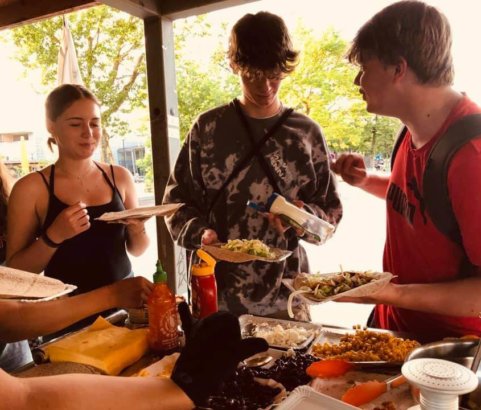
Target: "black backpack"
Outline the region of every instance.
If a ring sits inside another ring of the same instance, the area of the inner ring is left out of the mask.
[[[435,226],[440,231],[452,240],[462,246],[462,240],[460,230],[450,202],[447,181],[448,170],[451,161],[456,152],[466,143],[472,139],[481,135],[481,114],[473,114],[464,117],[452,124],[440,138],[436,141],[429,154],[423,177],[423,196],[426,208]],[[391,158],[391,170],[393,169],[395,158],[398,150],[407,132],[407,128],[403,127],[398,136],[394,146]]]

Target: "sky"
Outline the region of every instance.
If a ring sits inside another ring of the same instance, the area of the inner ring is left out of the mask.
[[[266,10],[281,15],[292,32],[300,18],[304,25],[313,29],[316,33],[320,33],[329,27],[333,27],[347,40],[351,40],[360,26],[374,14],[393,1],[386,0],[261,0],[211,13],[208,19],[226,21],[232,24],[246,13]],[[481,38],[481,28],[478,21],[481,14],[481,0],[427,0],[427,2],[439,8],[449,19],[453,34],[453,53],[456,72],[455,88],[466,91],[471,98],[481,103],[481,82],[479,78],[480,66],[479,45]],[[45,96],[39,96],[34,92],[31,84],[38,83],[39,79],[35,73],[29,73],[28,78],[21,78],[22,68],[11,57],[13,48],[0,42],[0,88],[4,97],[0,99],[0,131],[42,130],[44,126],[43,109]],[[202,59],[207,48],[192,42],[192,53]],[[302,50],[303,45],[295,45]]]

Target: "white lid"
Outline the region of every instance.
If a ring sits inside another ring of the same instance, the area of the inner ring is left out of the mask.
[[[478,386],[478,380],[474,372],[467,368],[459,364],[440,359],[428,358],[421,358],[408,361],[402,366],[402,374],[407,378],[409,382],[417,386],[423,391],[429,391],[449,395],[461,395],[472,391]]]

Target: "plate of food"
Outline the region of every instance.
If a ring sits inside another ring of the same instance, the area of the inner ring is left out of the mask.
[[[369,296],[382,288],[394,277],[391,273],[387,272],[357,271],[342,271],[337,273],[315,274],[309,274],[301,273],[294,279],[283,279],[284,285],[288,287],[292,292],[289,298],[288,307],[291,306],[293,297],[300,297],[305,303],[312,304],[318,304],[337,299],[344,296],[357,297]]]
[[[57,279],[48,277],[41,274],[33,273],[8,267],[0,266],[0,299],[18,300],[31,302],[40,301],[47,301],[68,294],[77,288],[76,286],[64,283]]]
[[[239,319],[242,337],[260,337],[265,339],[271,348],[284,350],[291,349],[306,349],[314,339],[320,332],[321,326],[316,324],[304,322],[296,322],[292,321],[248,315],[241,315]]]
[[[355,363],[361,368],[367,369],[389,364],[393,367],[400,367],[410,352],[420,345],[416,340],[400,337],[387,330],[373,329],[361,329],[360,327],[351,330],[347,329],[339,329],[324,327],[321,331],[319,335],[309,348],[308,352],[312,355],[321,359],[340,359]]]
[[[230,240],[226,243],[218,243],[210,245],[203,245],[202,248],[214,257],[219,260],[236,263],[241,263],[254,261],[275,262],[279,262],[283,261],[291,255],[291,251],[270,247],[258,239],[233,239],[235,240]]]
[[[144,219],[149,218],[153,216],[169,216],[173,214],[184,204],[182,203],[176,203],[174,204],[167,204],[145,207],[139,207],[117,212],[107,212],[103,214],[99,217],[96,220],[114,223],[120,223],[127,219]]]

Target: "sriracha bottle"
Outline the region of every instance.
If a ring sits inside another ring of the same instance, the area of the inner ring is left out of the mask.
[[[191,269],[192,275],[192,316],[198,319],[202,318],[218,311],[217,292],[217,286],[215,276],[215,266],[216,262],[214,258],[203,250],[198,248],[197,255],[202,261],[198,264],[194,264]]]
[[[175,350],[179,347],[178,324],[178,319],[176,301],[174,295],[167,285],[167,275],[163,268],[159,259],[157,262],[157,269],[153,276],[154,287],[149,297],[148,302],[149,332],[148,337],[150,349],[158,353],[166,354]]]

